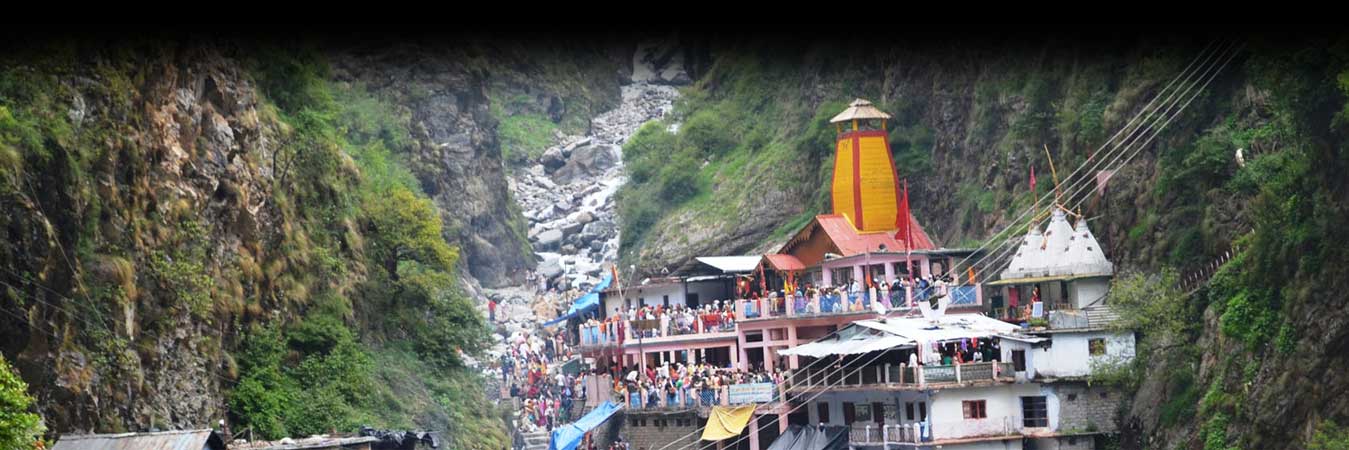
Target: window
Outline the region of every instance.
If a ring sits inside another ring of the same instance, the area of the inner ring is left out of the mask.
[[[842,404],[843,408],[844,422],[846,425],[850,425],[855,422],[856,418],[856,411],[855,404],[850,402],[845,402]]]
[[[913,402],[905,402],[905,416],[907,421],[913,421],[917,420],[915,417],[915,406]]]
[[[983,419],[987,417],[986,406],[986,400],[976,400],[972,401],[962,401],[963,415],[965,419]]]
[[[1014,368],[1014,371],[1021,372],[1026,371],[1025,350],[1012,350],[1012,360]]]
[[[663,299],[663,306],[667,309],[670,305],[669,300],[669,296],[664,294]]]
[[[1071,402],[1076,401],[1077,398],[1077,394],[1073,393],[1075,394],[1069,394],[1068,393],[1067,400]]]
[[[1093,338],[1088,340],[1089,348],[1089,354],[1092,356],[1100,356],[1105,355],[1106,351],[1106,346],[1104,338]]]
[[[873,405],[866,403],[855,404],[855,414],[854,423],[859,422],[866,422],[873,421],[872,406]]]
[[[1048,427],[1047,404],[1045,396],[1029,396],[1025,397],[1021,397],[1022,403],[1023,427]]]
[[[818,402],[817,405],[817,410],[819,423],[828,424],[830,415],[829,412],[829,402]]]
[[[884,422],[891,423],[899,423],[901,420],[900,414],[897,403],[890,403],[888,402],[883,404],[884,416]],[[878,424],[882,421],[878,420]]]
[[[919,421],[923,421],[927,420],[927,413],[926,402],[918,402],[919,414]]]

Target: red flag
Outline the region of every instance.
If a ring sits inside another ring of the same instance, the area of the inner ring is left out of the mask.
[[[1030,190],[1033,194],[1035,192],[1036,184],[1036,180],[1033,166],[1031,166],[1030,171],[1030,178],[1029,180]]]
[[[894,237],[898,240],[904,240],[906,248],[910,246],[911,241],[910,218],[911,214],[908,197],[907,183],[907,179],[904,179],[903,192],[899,202],[896,220],[896,224],[897,232]]]
[[[762,264],[760,264],[759,269],[760,274],[761,293],[766,296],[767,293],[766,282],[766,278]]]

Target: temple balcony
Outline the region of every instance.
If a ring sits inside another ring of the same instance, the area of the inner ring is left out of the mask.
[[[1015,382],[1013,364],[1001,362],[975,362],[966,364],[913,366],[889,364],[865,367],[861,370],[846,368],[842,370],[831,367],[792,370],[788,375],[786,392],[790,394],[817,392],[823,390],[839,391],[858,390],[919,390],[933,388],[947,388]]]

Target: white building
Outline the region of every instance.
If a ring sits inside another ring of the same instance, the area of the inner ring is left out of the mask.
[[[1055,210],[1045,231],[1031,228],[996,286],[999,292],[991,317],[978,313],[858,321],[816,341],[778,352],[811,361],[821,358],[835,359],[791,374],[788,399],[806,405],[797,416],[810,424],[849,426],[852,448],[1035,449],[1093,449],[1116,428],[1114,414],[1121,396],[1109,387],[1087,384],[1094,370],[1130,361],[1135,355],[1134,334],[1111,326],[1116,317],[1105,302],[1114,269],[1084,221],[1069,226],[1066,210]],[[845,374],[832,380],[827,374],[838,372]]]

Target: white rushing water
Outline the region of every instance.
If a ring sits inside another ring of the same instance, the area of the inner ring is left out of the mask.
[[[621,99],[617,106],[594,117],[587,135],[561,138],[557,145],[546,150],[539,160],[510,172],[509,187],[529,225],[529,239],[539,260],[534,282],[524,286],[483,290],[500,303],[498,314],[507,333],[533,328],[538,322],[536,293],[551,287],[561,290],[588,286],[597,283],[606,263],[617,263],[619,247],[619,224],[615,195],[626,179],[622,161],[622,145],[647,122],[660,119],[670,113],[679,94],[676,84],[688,82],[679,52],[667,44],[654,43],[641,45],[634,54],[632,81],[621,87]]]

